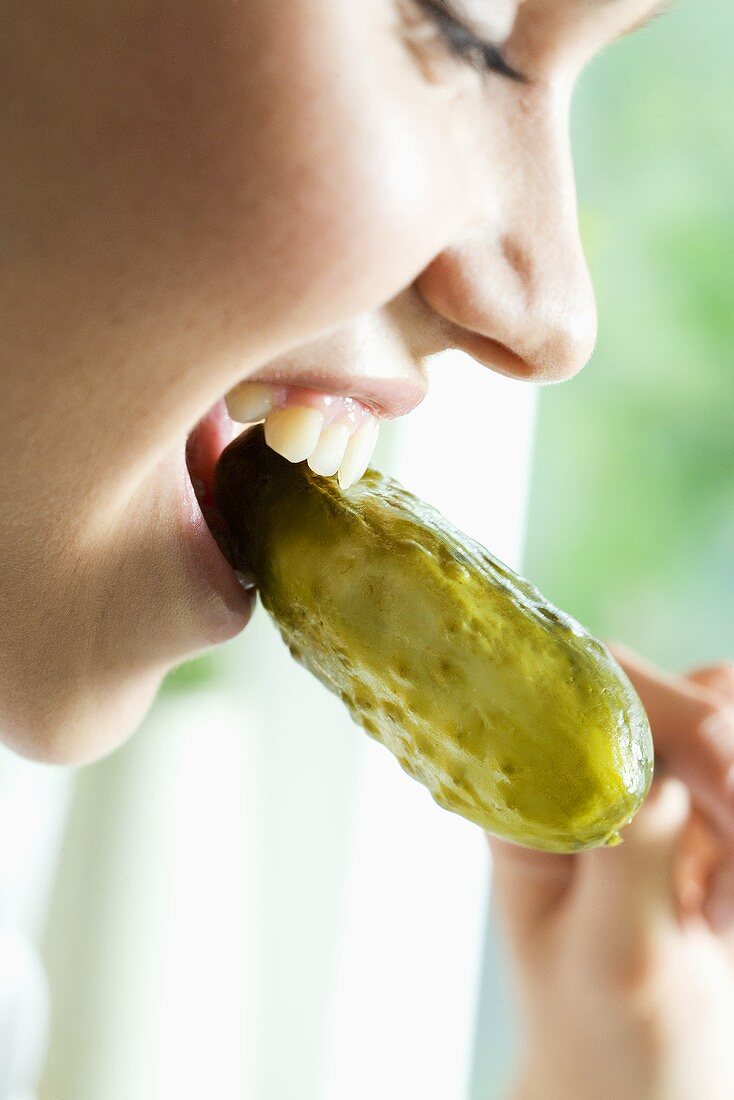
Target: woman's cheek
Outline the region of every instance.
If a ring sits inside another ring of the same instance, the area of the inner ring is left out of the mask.
[[[159,163],[173,207],[167,215],[178,221],[177,235],[189,259],[175,267],[209,311],[212,305],[252,340],[262,333],[287,345],[305,341],[359,313],[378,307],[404,289],[451,239],[469,213],[469,172],[458,169],[457,114],[452,98],[428,86],[386,16],[393,8],[392,0],[365,5],[357,0],[283,0],[275,7],[267,0],[255,0],[246,8],[228,7],[196,34],[183,34],[184,17],[178,9],[179,34],[171,48],[170,24],[155,46],[158,99],[166,104],[166,132],[158,142]],[[184,9],[194,25],[199,20],[189,2]]]
[[[255,275],[259,281],[258,296],[273,313],[260,317],[290,341],[301,342],[360,313],[379,307],[413,282],[426,265],[461,232],[475,209],[475,190],[470,171],[457,171],[457,157],[451,143],[451,128],[404,92],[399,83],[380,82],[374,72],[367,86],[358,81],[337,89],[322,79],[305,118],[302,102],[283,89],[269,120],[256,120],[252,128],[269,147],[243,166],[258,218],[250,222],[248,207],[240,207],[240,216],[229,221],[240,241],[232,258],[233,295]]]
[[[193,362],[274,355],[395,297],[456,236],[474,208],[470,167],[457,133],[455,104],[428,86],[392,31],[373,26],[375,6],[344,0],[345,13],[324,0],[252,0],[251,5],[130,0],[120,6],[83,0],[84,34],[59,23],[53,75],[66,119],[63,148],[55,140],[39,89],[33,114],[34,215],[41,223],[37,253],[65,276],[54,281],[59,330],[79,331],[82,311],[95,326],[113,325],[116,348],[126,339],[138,357],[150,341]]]

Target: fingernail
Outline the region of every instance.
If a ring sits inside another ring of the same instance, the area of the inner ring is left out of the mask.
[[[246,591],[250,591],[256,588],[256,583],[252,574],[240,570],[236,570],[235,574],[240,585]]]

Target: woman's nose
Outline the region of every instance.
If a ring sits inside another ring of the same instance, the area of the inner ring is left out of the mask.
[[[579,236],[574,178],[568,137],[567,106],[534,89],[507,113],[500,142],[495,134],[486,188],[487,202],[479,220],[463,238],[452,243],[435,258],[417,280],[417,288],[432,309],[453,324],[449,328],[451,341],[496,370],[533,381],[558,381],[573,375],[589,360],[596,338],[596,310],[593,290]]]

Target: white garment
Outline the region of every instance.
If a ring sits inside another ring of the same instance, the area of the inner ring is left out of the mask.
[[[36,951],[25,936],[8,926],[0,927],[0,1100],[32,1100],[44,1059],[48,1025],[48,990],[45,975]]]
[[[45,1057],[49,1018],[49,988],[37,948],[56,861],[56,854],[65,808],[68,782],[61,773],[16,757],[7,750],[0,748],[0,1100],[33,1100]]]

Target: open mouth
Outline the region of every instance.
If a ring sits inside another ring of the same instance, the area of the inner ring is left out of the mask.
[[[231,419],[244,425],[264,421],[265,440],[273,450],[293,463],[307,460],[313,472],[325,476],[338,475],[340,486],[345,490],[362,478],[373,454],[379,431],[379,418],[364,402],[349,396],[331,395],[303,387],[256,382],[243,382],[226,396],[226,405]]]
[[[342,489],[348,489],[361,479],[372,457],[379,433],[380,418],[365,402],[349,396],[331,395],[304,387],[260,382],[243,382],[236,387],[201,419],[189,435],[186,445],[186,464],[197,501],[209,529],[220,549],[229,560],[227,530],[226,524],[216,505],[213,489],[215,467],[223,451],[245,426],[264,421],[265,440],[272,449],[293,463],[306,461],[314,472],[323,476],[337,476]]]

